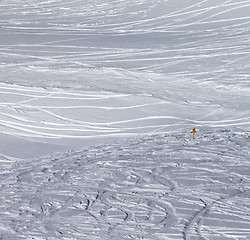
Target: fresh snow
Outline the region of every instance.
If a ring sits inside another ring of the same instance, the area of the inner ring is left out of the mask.
[[[130,1],[112,0],[78,1],[53,0],[45,1],[28,0],[20,1],[0,1],[0,173],[1,179],[0,218],[0,239],[114,239],[221,240],[231,239],[240,240],[250,239],[250,83],[249,79],[250,73],[250,4],[249,0],[191,0],[146,0]],[[192,139],[191,129],[197,129],[196,138]]]

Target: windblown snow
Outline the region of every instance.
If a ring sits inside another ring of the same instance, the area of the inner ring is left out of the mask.
[[[20,0],[0,1],[0,182],[0,239],[48,239],[111,240],[132,239],[203,240],[250,239],[250,39],[250,0],[144,0],[132,1],[112,0],[108,1]],[[195,127],[197,131],[194,139],[190,131]]]

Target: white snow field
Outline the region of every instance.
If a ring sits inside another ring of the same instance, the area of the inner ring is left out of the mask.
[[[120,240],[125,239],[164,240],[250,240],[250,14],[250,0],[111,0],[107,1],[101,0],[1,0],[0,5],[0,211],[0,239],[76,240]],[[197,128],[196,139],[192,138],[191,129]]]

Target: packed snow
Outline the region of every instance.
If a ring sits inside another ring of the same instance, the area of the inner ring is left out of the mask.
[[[250,0],[140,0],[136,1],[104,0],[67,1],[63,0],[21,0],[8,1],[0,1],[0,175],[1,179],[0,192],[0,239],[73,239],[86,240],[95,239],[198,240],[245,240],[250,239],[250,18]],[[191,131],[195,126],[197,132],[194,140]]]

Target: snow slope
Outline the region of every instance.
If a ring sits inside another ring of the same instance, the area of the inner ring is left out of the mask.
[[[1,204],[0,236],[4,239],[244,239],[250,239],[249,194],[249,153],[250,101],[249,62],[250,0],[151,0],[126,1],[118,0],[73,1],[57,0],[42,1],[30,0],[0,1],[0,116]],[[190,132],[193,127],[197,128],[197,138],[193,140]]]
[[[102,142],[103,137],[131,135],[140,133],[165,132],[175,128],[189,130],[191,126],[232,127],[249,128],[249,7],[249,1],[183,1],[108,1],[74,1],[68,2],[63,1],[14,1],[1,3],[0,53],[1,107],[1,151],[13,157],[24,158],[51,153],[55,150],[64,151],[83,146],[79,142],[79,137],[84,144]],[[26,150],[32,144],[34,151]]]
[[[31,160],[19,162],[14,165],[1,163],[6,169],[1,171],[1,238],[7,239],[145,239],[250,239],[250,221],[249,210],[250,192],[249,161],[250,133],[223,131],[214,132],[206,130],[196,141],[188,140],[189,134],[159,134],[144,138],[104,145],[95,146],[88,148]]]

